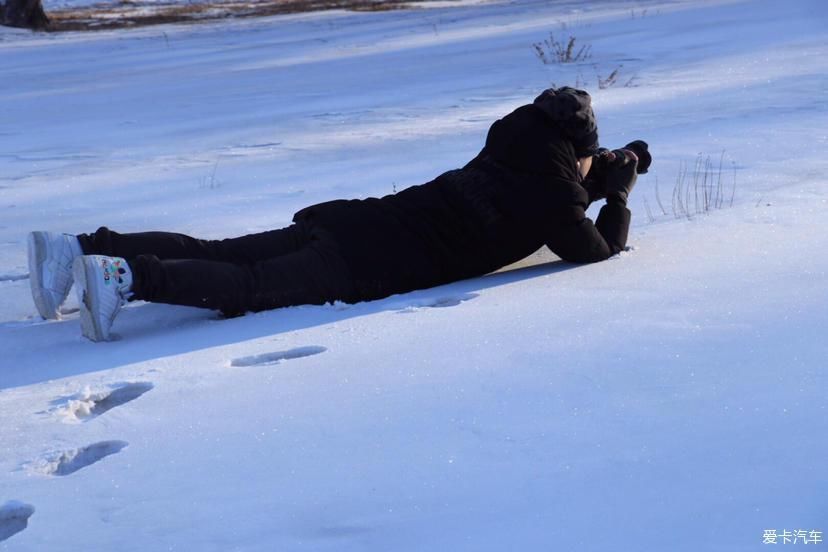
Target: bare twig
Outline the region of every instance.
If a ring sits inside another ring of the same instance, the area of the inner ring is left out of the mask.
[[[619,71],[622,66],[620,66],[614,70],[605,78],[601,78],[600,74],[595,73],[597,76],[599,89],[605,89],[615,84],[618,76]]]
[[[655,217],[653,215],[649,206],[649,203],[646,197],[647,196],[643,196],[643,201],[648,220],[651,223],[655,221]]]
[[[565,44],[557,40],[552,32],[549,36],[550,37],[541,42],[533,43],[533,48],[537,56],[544,64],[561,63],[568,63],[583,62],[591,57],[591,45],[583,45],[576,50],[576,37],[570,36]]]
[[[722,150],[717,167],[712,158],[699,153],[694,161],[692,173],[689,171],[687,163],[680,161],[672,196],[672,206],[673,215],[677,218],[685,217],[689,219],[694,215],[706,214],[715,209],[722,209],[725,205],[725,185],[723,179],[723,169],[726,152]],[[734,206],[736,184],[734,164],[734,177],[730,192],[729,206]],[[667,214],[660,200],[657,179],[656,181],[656,199],[664,214]]]
[[[660,197],[658,183],[658,178],[659,177],[655,176],[655,195],[657,203],[663,215],[667,215],[667,212],[664,207]]]

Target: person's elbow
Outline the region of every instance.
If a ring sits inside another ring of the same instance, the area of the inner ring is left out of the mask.
[[[583,264],[593,263],[603,261],[618,253],[614,251],[605,243],[595,244],[585,245],[582,247],[557,247],[547,244],[551,251],[563,260],[570,263]]]

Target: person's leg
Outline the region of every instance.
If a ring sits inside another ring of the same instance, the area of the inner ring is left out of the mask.
[[[140,255],[129,262],[133,277],[132,298],[154,302],[201,307],[219,310],[226,316],[234,316],[250,312],[304,304],[321,304],[338,300],[353,302],[356,296],[348,268],[336,250],[317,242],[298,251],[251,264],[238,264],[200,259],[162,259],[155,255]]]
[[[141,255],[152,255],[161,260],[178,259],[197,259],[217,261],[238,264],[251,264],[297,251],[309,243],[310,238],[308,228],[301,224],[294,224],[285,228],[223,240],[201,240],[183,234],[164,232],[148,232],[120,234],[105,227],[99,228],[94,234],[82,234],[77,236],[84,254],[89,255],[95,254],[133,259]]]

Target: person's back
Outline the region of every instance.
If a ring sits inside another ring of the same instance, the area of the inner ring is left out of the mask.
[[[371,299],[484,274],[524,258],[546,244],[565,259],[595,261],[612,255],[623,247],[630,213],[620,204],[606,210],[603,234],[593,230],[591,222],[584,226],[588,196],[579,183],[577,160],[598,150],[597,131],[588,95],[572,89],[563,89],[554,94],[544,93],[534,103],[523,106],[491,125],[483,150],[463,168],[446,172],[429,183],[411,187],[383,197],[358,200],[337,200],[305,208],[293,220],[309,221],[330,231],[337,241],[363,299]],[[580,234],[589,229],[588,235],[576,235],[577,243],[568,243],[570,233]]]

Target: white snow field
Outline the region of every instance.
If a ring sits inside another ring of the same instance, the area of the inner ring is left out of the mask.
[[[388,12],[334,12],[94,33],[38,34],[0,28],[0,550],[375,551],[740,551],[799,545],[819,551],[828,547],[828,410],[828,253],[828,3],[813,1],[550,2],[500,0]],[[650,142],[655,162],[633,192],[630,250],[606,262],[578,267],[542,253],[508,271],[373,302],[289,308],[224,321],[210,311],[135,302],[124,309],[114,324],[115,342],[91,343],[81,337],[74,295],[61,322],[37,318],[29,293],[25,241],[30,229],[89,233],[102,224],[123,232],[157,229],[216,239],[285,226],[297,209],[323,200],[387,194],[464,164],[479,151],[491,121],[532,100],[545,86],[577,83],[592,92],[603,146],[618,147],[637,137]],[[712,158],[714,184],[723,150],[721,208],[674,217],[672,191],[684,171],[691,186],[697,154]],[[552,33],[592,45],[593,58],[582,64],[542,64],[531,47]],[[619,84],[601,90],[596,82],[621,64]]]

